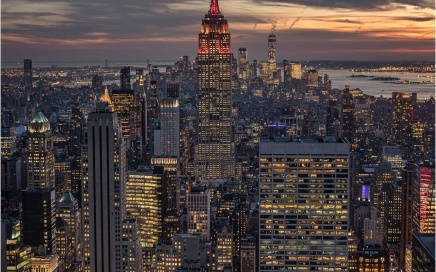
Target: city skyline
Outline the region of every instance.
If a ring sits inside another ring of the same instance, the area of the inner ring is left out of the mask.
[[[277,38],[277,60],[289,59],[298,60],[330,59],[345,60],[425,60],[434,59],[434,4],[430,1],[413,1],[401,0],[393,2],[383,0],[379,1],[302,1],[298,0],[274,1],[223,1],[219,2],[221,12],[231,22],[232,42],[231,52],[236,56],[238,48],[243,47],[247,48],[249,61],[267,59],[267,38],[273,28]],[[120,6],[105,2],[94,1],[90,3],[82,1],[48,3],[50,2],[21,0],[2,3],[2,63],[21,61],[25,58],[31,58],[35,61],[82,61],[127,60],[137,59],[142,61],[177,60],[183,55],[195,57],[197,48],[196,37],[200,31],[197,18],[202,18],[209,5],[209,1],[175,1],[171,0],[155,3],[142,3],[136,0],[124,4],[120,14]]]

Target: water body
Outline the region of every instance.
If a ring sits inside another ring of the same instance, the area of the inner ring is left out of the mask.
[[[343,89],[345,85],[349,85],[351,89],[358,88],[363,91],[363,93],[377,97],[381,96],[388,98],[392,96],[392,92],[396,92],[411,93],[416,92],[419,99],[425,99],[436,96],[435,89],[435,84],[392,84],[393,82],[371,80],[369,76],[384,77],[391,77],[400,78],[401,81],[406,80],[410,82],[417,82],[434,80],[435,73],[420,73],[398,72],[355,72],[355,75],[364,75],[369,77],[349,77],[353,74],[350,70],[330,69],[319,69],[319,75],[322,76],[327,73],[332,83],[332,88]],[[62,67],[72,67],[95,66],[105,67],[105,61],[92,61],[86,62],[80,61],[74,62],[70,61],[60,62],[56,62],[42,61],[44,62],[33,61],[33,67],[48,67],[55,65]],[[144,67],[148,66],[146,61],[135,61],[108,60],[108,67],[120,67],[129,65],[133,67]],[[174,61],[156,61],[150,60],[151,65],[158,67],[161,72],[165,72],[166,66],[174,65]],[[2,68],[23,68],[23,62],[2,62]],[[110,82],[105,82],[105,84],[110,84]]]
[[[418,93],[418,99],[424,99],[432,97],[435,97],[434,73],[420,73],[398,72],[355,72],[355,75],[364,75],[369,77],[350,77],[353,73],[348,70],[321,70],[319,72],[319,76],[323,76],[327,73],[332,83],[332,88],[343,89],[345,85],[349,85],[351,89],[359,88],[365,94],[377,97],[382,96],[386,98],[392,97],[392,92],[414,93]],[[398,78],[402,81],[406,80],[410,82],[433,81],[433,84],[393,84],[397,80],[389,81],[381,81],[373,80],[368,76],[383,77],[393,77]]]

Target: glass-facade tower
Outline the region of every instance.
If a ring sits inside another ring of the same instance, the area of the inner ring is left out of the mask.
[[[292,270],[301,271],[306,270],[347,271],[348,253],[347,245],[349,217],[348,213],[349,167],[349,151],[350,145],[345,139],[323,138],[303,139],[294,141],[286,138],[272,139],[262,139],[259,146],[260,173],[259,192],[259,271],[287,271]]]

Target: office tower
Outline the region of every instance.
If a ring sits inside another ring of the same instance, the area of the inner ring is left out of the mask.
[[[97,90],[101,90],[103,87],[103,77],[99,75],[95,75],[92,79],[92,89],[96,91]]]
[[[1,163],[1,186],[2,190],[20,190],[23,186],[25,179],[22,178],[22,169],[23,161],[21,157],[13,156],[9,158],[2,158]]]
[[[160,129],[155,131],[155,142],[154,155],[164,157],[179,157],[180,153],[180,117],[179,94],[179,84],[169,84],[167,87],[167,93],[166,97],[161,98],[159,103],[160,109]]]
[[[399,243],[400,245],[402,222],[403,218],[404,218],[402,214],[403,190],[400,180],[396,180],[393,184],[383,184],[383,191],[386,191],[385,212],[385,232],[384,243],[386,243],[389,250],[398,258],[400,250]]]
[[[196,165],[196,177],[198,180],[211,179],[229,179],[234,176],[234,144],[232,140],[231,117],[232,100],[231,81],[232,56],[230,46],[230,35],[227,21],[221,13],[218,4],[218,0],[211,0],[210,10],[202,21],[201,30],[199,36],[198,59],[198,143],[194,160]]]
[[[412,229],[413,233],[435,233],[435,201],[436,197],[435,194],[435,166],[431,164],[428,162],[419,163],[415,165],[415,174],[412,186],[412,197],[413,209],[412,213],[413,217],[412,222]]]
[[[72,192],[66,191],[63,195],[57,202],[57,216],[63,218],[68,225],[69,231],[71,234],[71,241],[74,248],[74,261],[82,261],[83,251],[82,222],[81,210],[79,207],[77,199],[70,193]]]
[[[24,246],[22,242],[21,229],[20,220],[14,219],[2,219],[1,222],[1,233],[2,237],[1,244],[1,271],[20,272],[30,272],[30,264],[31,246]]]
[[[28,188],[55,188],[55,170],[53,148],[53,143],[52,134],[49,121],[42,112],[39,112],[31,122],[28,128],[28,145],[27,168],[27,176]]]
[[[413,105],[413,100],[411,95],[397,92],[392,92],[392,130],[391,134],[393,143],[401,147],[403,152],[403,158],[407,159],[411,158],[412,151],[412,143],[413,129],[412,131],[413,113],[414,110]]]
[[[25,91],[26,99],[29,100],[29,98],[32,93],[33,76],[32,69],[32,59],[24,59],[24,72],[23,74]]]
[[[383,160],[379,163],[374,172],[375,186],[373,186],[371,193],[371,201],[378,211],[378,215],[381,219],[381,223],[384,227],[386,217],[385,214],[386,196],[386,192],[383,192],[384,184],[390,185],[393,184],[396,178],[396,173],[392,170],[391,165],[389,162]]]
[[[238,51],[238,78],[240,82],[240,86],[242,90],[246,90],[247,88],[248,81],[249,71],[248,54],[246,48],[239,48]]]
[[[407,256],[411,256],[412,233],[413,213],[412,215],[413,207],[413,185],[416,178],[417,171],[415,163],[412,161],[408,161],[405,167],[402,171],[402,207],[401,211],[402,217],[401,223],[400,238],[400,247],[399,262],[400,268],[409,271],[406,267],[410,264],[411,258]]]
[[[14,153],[18,151],[17,147],[17,143],[16,132],[15,127],[3,126],[2,124],[1,129],[1,155],[2,159],[7,159],[11,157]]]
[[[146,129],[147,151],[146,149],[147,157],[147,161],[150,161],[150,159],[154,154],[154,144],[155,140],[154,138],[155,134],[154,131],[159,128],[159,114],[160,116],[159,109],[160,111],[159,103],[157,87],[156,81],[151,81],[148,88],[146,108]]]
[[[436,266],[435,265],[435,233],[427,234],[423,234],[413,233],[412,260],[412,271],[414,272],[431,271],[435,271]]]
[[[136,71],[134,87],[135,90],[137,95],[140,94],[141,94],[145,91],[144,80],[144,69],[142,68],[136,68]]]
[[[141,106],[138,102],[135,95],[135,91],[130,89],[124,89],[120,90],[113,90],[111,102],[113,106],[113,110],[117,113],[121,123],[122,135],[127,139],[127,159],[129,169],[136,169],[140,162],[142,154],[142,141],[141,137],[142,129]]]
[[[59,257],[59,261],[60,271],[64,271],[64,270],[69,268],[73,264],[74,258],[74,247],[72,243],[72,234],[69,227],[68,223],[61,217],[56,217],[56,232],[57,246],[56,251]]]
[[[272,31],[268,37],[268,81],[272,83],[274,79],[273,77],[273,73],[274,73],[277,67],[276,58],[276,36]]]
[[[112,90],[112,96],[111,100],[113,107],[114,112],[116,112],[121,122],[121,125],[123,136],[129,138],[133,129],[133,125],[131,113],[131,109],[135,104],[135,97],[134,90],[128,89],[124,89],[120,90]]]
[[[124,219],[122,227],[122,238],[123,242],[122,253],[123,267],[122,271],[126,272],[143,271],[143,264],[141,246],[141,240],[137,230],[137,219]]]
[[[306,86],[309,87],[318,87],[318,71],[313,69],[306,71],[305,74]]]
[[[130,66],[126,66],[120,70],[120,86],[122,90],[131,89],[130,76],[130,70],[131,70]]]
[[[83,213],[85,242],[84,251],[85,271],[122,271],[122,258],[121,254],[122,242],[122,222],[125,218],[126,148],[126,144],[119,123],[117,113],[113,112],[110,106],[104,102],[99,102],[95,111],[89,114],[87,128],[87,153],[82,155],[84,168],[82,197],[83,201]]]
[[[354,149],[353,142],[354,144],[355,131],[354,110],[354,106],[353,97],[348,86],[345,86],[345,88],[342,92],[341,101],[341,114],[340,114],[342,126],[342,137],[347,138],[347,139],[351,144],[353,149]]]
[[[398,146],[383,146],[382,155],[382,159],[390,163],[393,171],[395,171],[396,175],[396,177],[401,178],[401,171],[405,164],[403,163],[402,156],[402,148]]]
[[[161,240],[162,230],[163,199],[162,190],[162,184],[164,181],[164,172],[162,167],[155,167],[153,171],[150,170],[140,169],[136,171],[129,171],[128,174],[126,189],[126,209],[128,217],[137,219],[137,225],[138,233],[141,237],[141,244],[143,248],[152,248],[154,244]]]
[[[258,67],[258,63],[257,60],[253,60],[251,64],[249,64],[249,80],[251,80],[257,77],[258,75],[258,70],[257,72]]]
[[[339,113],[339,109],[338,105],[337,100],[329,99],[326,112],[326,135],[329,136],[339,137],[343,134],[342,133],[339,120],[340,116]]]
[[[348,264],[347,246],[349,217],[348,212],[349,156],[350,144],[344,139],[336,139],[332,137],[299,139],[279,138],[261,138],[259,146],[260,179],[259,184],[259,271],[286,270],[319,270],[346,271]]]
[[[372,112],[371,109],[370,104],[355,104],[354,107],[354,113],[355,125],[356,133],[360,134],[364,134],[370,132],[371,127],[372,123],[371,124],[372,119],[371,116]]]
[[[23,244],[35,247],[43,246],[47,253],[56,253],[56,214],[55,191],[54,189],[45,189],[29,189],[22,191],[22,230]]]
[[[204,187],[197,186],[199,187],[192,187],[188,195],[187,203],[187,207],[188,233],[193,234],[199,235],[201,241],[210,241],[210,208],[211,198],[210,191]]]
[[[180,207],[180,176],[179,161],[177,157],[153,157],[151,160],[151,165],[153,169],[157,167],[162,167],[165,172],[165,177],[162,181],[161,185],[162,193],[166,196],[163,200],[162,206],[163,210],[163,216],[164,216],[171,211],[179,211]]]
[[[290,75],[293,80],[300,80],[301,78],[301,63],[299,62],[291,62],[289,63],[290,69]]]

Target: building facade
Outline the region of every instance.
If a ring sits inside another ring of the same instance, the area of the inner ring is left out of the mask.
[[[218,4],[218,0],[211,0],[210,10],[202,21],[198,47],[198,142],[194,159],[196,167],[196,176],[198,180],[209,179],[228,179],[234,176],[234,144],[232,139],[231,120],[232,96],[231,82],[232,64],[232,55],[230,45],[230,34],[227,21],[221,13]]]
[[[335,271],[346,271],[348,264],[347,247],[349,218],[348,211],[349,157],[350,144],[344,139],[337,139],[330,137],[318,138],[294,140],[287,138],[261,139],[259,150],[260,169],[259,198],[260,202],[259,213],[259,271],[298,270],[314,270],[323,269]]]

